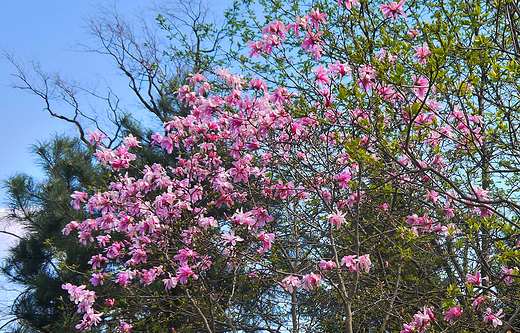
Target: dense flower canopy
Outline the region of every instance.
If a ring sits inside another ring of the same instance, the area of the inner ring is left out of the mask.
[[[142,144],[130,136],[116,149],[106,149],[101,136],[91,133],[92,143],[98,147],[95,157],[114,171],[114,179],[106,190],[91,193],[75,192],[71,205],[94,214],[91,219],[70,222],[62,232],[76,234],[82,244],[94,244],[99,252],[91,258],[93,287],[115,283],[125,290],[143,291],[159,285],[164,299],[179,313],[190,313],[196,329],[210,332],[247,330],[296,331],[336,330],[354,332],[363,324],[370,331],[426,332],[431,329],[458,332],[479,328],[515,327],[517,308],[517,225],[514,183],[493,189],[489,170],[497,170],[505,161],[498,155],[489,155],[492,150],[514,153],[496,120],[498,110],[484,111],[479,79],[460,77],[456,88],[440,80],[443,52],[437,42],[412,27],[401,34],[409,41],[400,46],[386,41],[384,33],[373,36],[388,46],[365,58],[335,53],[332,45],[335,16],[316,7],[286,23],[276,19],[262,29],[260,40],[248,41],[249,57],[265,59],[311,54],[304,67],[291,67],[286,73],[292,86],[217,67],[212,75],[193,74],[177,96],[190,110],[190,114],[164,123],[164,132],[153,135],[152,144],[177,157],[176,165],[146,165],[136,178],[129,175]],[[124,300],[107,298],[83,286],[63,285],[84,316],[77,328],[85,331],[117,317]],[[379,26],[395,25],[413,16],[403,1],[380,5]],[[353,15],[363,7],[356,0],[336,4],[347,9],[342,15]],[[130,330],[131,324],[121,320],[121,331]]]

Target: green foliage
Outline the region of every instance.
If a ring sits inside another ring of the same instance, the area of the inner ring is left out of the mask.
[[[67,298],[66,293],[61,287],[63,281],[79,281],[82,275],[57,266],[72,267],[81,271],[88,269],[85,259],[90,257],[88,249],[82,249],[71,243],[69,239],[61,234],[61,229],[72,220],[83,219],[87,216],[86,212],[73,210],[69,203],[72,191],[82,191],[93,186],[102,186],[103,170],[93,164],[90,150],[84,148],[79,140],[56,136],[53,140],[35,145],[32,150],[37,157],[37,163],[45,174],[45,180],[38,182],[24,174],[15,175],[4,182],[4,186],[7,192],[11,211],[10,218],[25,230],[18,243],[9,250],[9,254],[2,266],[2,273],[13,282],[23,286],[25,290],[18,296],[13,305],[12,313],[26,325],[40,331],[48,332],[53,331],[50,327],[60,319],[60,307],[64,306],[59,298]],[[56,248],[62,253],[63,257],[59,261]]]

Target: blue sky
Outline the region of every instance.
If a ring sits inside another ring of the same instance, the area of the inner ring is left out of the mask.
[[[0,38],[0,48],[13,53],[15,58],[26,63],[30,60],[38,61],[45,72],[58,73],[64,78],[79,81],[80,85],[98,86],[98,92],[103,93],[105,84],[111,87],[132,111],[136,110],[140,107],[128,89],[128,82],[118,70],[108,56],[86,51],[80,44],[84,44],[92,47],[99,46],[96,41],[88,32],[86,19],[99,11],[99,5],[113,5],[114,1],[92,0],[71,1],[67,0],[3,0],[0,15],[0,28],[3,33]],[[24,91],[10,87],[16,68],[5,59],[0,57],[0,138],[0,181],[18,172],[23,172],[41,179],[42,175],[34,162],[34,158],[29,152],[29,147],[39,141],[49,140],[56,133],[73,135],[77,133],[74,127],[62,121],[51,117],[44,109],[45,105],[41,99]],[[139,0],[118,0],[116,4],[118,12],[129,19],[145,11],[152,20],[156,16],[155,4],[173,3],[178,0],[143,1]],[[220,14],[232,0],[208,0],[213,13]],[[5,191],[0,187],[0,207],[5,206],[6,198]],[[55,111],[66,113],[65,109],[56,108]],[[104,104],[95,106],[99,109],[103,108]]]

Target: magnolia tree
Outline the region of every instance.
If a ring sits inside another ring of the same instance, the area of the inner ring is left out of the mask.
[[[229,69],[216,69],[213,76],[194,73],[178,93],[179,100],[191,109],[190,114],[164,123],[164,132],[153,135],[153,144],[178,157],[175,165],[153,164],[136,171],[141,143],[129,135],[117,149],[104,148],[102,135],[90,133],[91,143],[97,145],[96,159],[113,169],[113,181],[105,190],[89,193],[75,192],[71,205],[94,214],[92,219],[71,222],[62,233],[78,236],[80,243],[99,249],[91,259],[90,285],[63,284],[84,319],[76,328],[85,331],[97,326],[118,327],[120,331],[138,330],[154,308],[162,310],[161,329],[216,332],[318,332],[421,332],[518,331],[519,296],[518,279],[518,170],[516,98],[518,74],[517,49],[508,49],[516,28],[504,32],[502,41],[489,39],[489,21],[498,27],[516,14],[510,3],[476,4],[471,9],[457,4],[439,4],[430,17],[422,2],[379,4],[349,0],[311,6],[272,7],[281,16],[267,25],[247,46],[254,74],[235,74]]]

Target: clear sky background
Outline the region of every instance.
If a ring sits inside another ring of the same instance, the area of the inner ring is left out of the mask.
[[[135,98],[128,88],[128,81],[116,67],[109,56],[86,51],[80,44],[84,44],[93,47],[100,46],[88,31],[87,18],[96,14],[101,6],[109,6],[115,3],[119,14],[132,20],[145,11],[153,26],[157,14],[156,5],[163,6],[168,3],[185,0],[58,0],[1,0],[2,8],[0,12],[0,52],[3,48],[21,62],[38,61],[45,72],[57,73],[66,80],[71,79],[87,86],[98,86],[98,92],[106,91],[102,85],[107,85],[114,89],[128,110],[137,111],[139,106]],[[77,135],[77,131],[73,126],[49,115],[42,99],[25,91],[11,88],[16,68],[0,55],[0,181],[18,172],[23,172],[41,179],[42,175],[35,163],[35,157],[29,153],[29,147],[39,141],[49,140],[55,134]],[[207,0],[213,14],[219,16],[232,1],[228,0]],[[5,190],[0,187],[0,207],[5,207],[6,199]],[[55,111],[66,113],[65,109],[56,108]],[[96,109],[102,109],[103,105],[99,104]]]

